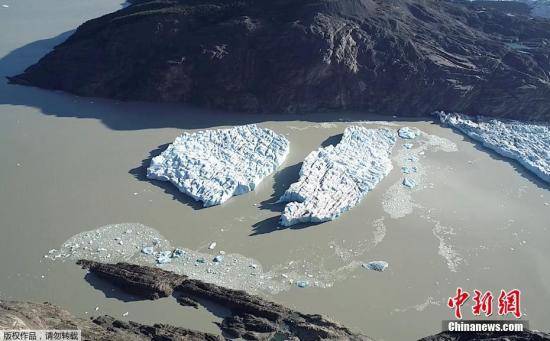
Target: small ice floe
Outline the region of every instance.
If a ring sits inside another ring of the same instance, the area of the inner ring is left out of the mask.
[[[159,254],[156,259],[157,264],[166,264],[171,262],[172,261],[171,257],[172,253],[171,251],[164,251],[160,253]]]
[[[300,288],[307,288],[309,286],[309,282],[304,280],[300,280],[296,282],[296,285]]]
[[[412,143],[406,143],[402,145],[404,146],[403,147],[406,149],[412,149],[413,145]]]
[[[9,8],[9,5],[5,4],[3,4],[2,7],[7,8]]]
[[[217,263],[219,263],[223,261],[224,257],[223,255],[218,255],[214,257],[213,261]]]
[[[414,128],[407,127],[403,127],[399,129],[398,132],[399,137],[403,138],[404,139],[413,139],[418,136],[420,135],[420,131],[418,129]]]
[[[129,315],[129,312],[126,312],[121,315],[124,317],[125,317]]]
[[[206,260],[205,259],[201,257],[201,258],[196,259],[196,263],[202,263],[200,264],[206,263]]]
[[[146,246],[148,247],[143,247],[141,251],[144,254],[148,255],[152,255],[154,252],[154,248],[151,246]]]
[[[185,256],[185,251],[181,249],[177,248],[173,250],[171,257],[174,258],[179,258],[183,256],[184,254]]]
[[[407,174],[415,173],[417,172],[417,168],[413,166],[414,167],[411,167],[405,166],[401,168],[402,172],[402,173]]]
[[[216,242],[212,242],[209,246],[208,248],[211,250],[212,250],[216,247],[217,243]]]
[[[372,262],[362,264],[362,267],[366,269],[381,272],[385,271],[389,265],[386,261],[370,261]]]
[[[416,183],[413,179],[409,178],[405,178],[402,183],[404,186],[412,189],[412,188],[416,187]]]

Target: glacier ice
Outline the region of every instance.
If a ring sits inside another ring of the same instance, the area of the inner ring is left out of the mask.
[[[420,135],[420,131],[418,129],[414,128],[407,127],[403,127],[399,129],[398,132],[399,137],[403,138],[404,139],[413,139],[419,135]],[[408,146],[405,146],[405,148],[410,149]]]
[[[289,142],[285,137],[265,128],[261,128],[253,124],[226,129],[208,130],[182,134],[158,156],[153,158],[147,172],[147,177],[151,179],[169,181],[173,184],[182,192],[203,203],[204,207],[221,204],[233,196],[254,190],[261,180],[274,171],[285,159],[289,151]]]
[[[375,271],[382,272],[386,270],[389,265],[386,261],[374,261],[364,264],[362,264],[363,267],[369,270],[373,270]]]
[[[480,142],[486,147],[505,157],[513,159],[517,161],[530,171],[546,182],[550,184],[550,126],[543,124],[536,124],[517,121],[492,119],[480,116],[475,119],[463,114],[438,112],[439,117],[442,123],[455,128],[471,138]]]
[[[288,226],[304,222],[322,222],[336,219],[342,213],[352,208],[392,170],[390,155],[396,140],[396,132],[387,128],[372,129],[356,126],[351,126],[345,129],[341,142],[337,145],[324,147],[310,153],[303,162],[298,182],[292,184],[278,201],[287,203],[281,218],[282,226]]]
[[[413,179],[409,178],[405,178],[402,183],[404,186],[412,189],[412,188],[416,187],[416,183]]]

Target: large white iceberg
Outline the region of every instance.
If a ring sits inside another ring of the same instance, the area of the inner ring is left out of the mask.
[[[345,129],[341,142],[337,145],[320,148],[307,156],[300,171],[300,179],[288,188],[278,202],[288,202],[281,217],[281,223],[284,227],[303,222],[322,222],[336,219],[342,213],[352,208],[392,170],[390,155],[396,140],[396,132],[387,128],[371,129],[355,126],[351,126]]]
[[[147,171],[147,177],[151,179],[169,181],[176,186],[179,190],[195,199],[203,202],[204,207],[221,204],[233,196],[254,190],[261,180],[274,171],[282,164],[289,151],[289,142],[284,136],[277,134],[271,130],[253,125],[245,125],[229,129],[207,130],[190,133],[184,133],[180,136],[160,155],[153,158]]]
[[[441,122],[457,129],[471,138],[481,142],[484,146],[493,150],[503,156],[516,160],[526,168],[535,174],[543,180],[550,183],[550,126],[543,124],[535,124],[516,121],[506,121],[481,117],[474,119],[466,115],[461,114],[438,112]]]

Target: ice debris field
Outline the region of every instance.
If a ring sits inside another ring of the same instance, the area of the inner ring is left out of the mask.
[[[550,126],[543,124],[535,124],[516,121],[508,121],[493,119],[482,117],[473,118],[463,114],[439,112],[438,115],[442,123],[454,128],[473,139],[480,142],[486,147],[505,157],[514,159],[545,182],[550,183]]]
[[[253,190],[266,176],[275,171],[285,159],[289,151],[289,141],[283,136],[277,134],[271,130],[253,125],[246,125],[227,129],[207,130],[182,134],[158,156],[153,158],[147,172],[147,177],[156,180],[169,181],[173,184],[182,192],[203,203],[205,207],[221,204],[233,196],[239,195]]]
[[[108,263],[124,262],[157,267],[206,282],[224,286],[231,289],[242,290],[252,293],[264,292],[274,294],[295,287],[301,288],[312,287],[324,288],[332,286],[335,281],[342,279],[359,267],[360,262],[355,261],[333,270],[327,270],[322,266],[303,260],[274,265],[268,272],[258,261],[239,254],[224,251],[219,242],[212,241],[204,251],[174,246],[159,231],[138,223],[123,223],[109,225],[80,233],[68,239],[59,248],[49,250],[44,258],[53,261],[73,261],[85,259]]]
[[[323,147],[309,154],[303,162],[298,182],[292,184],[278,201],[287,203],[281,218],[281,225],[286,226],[307,222],[322,222],[335,219],[358,204],[365,195],[371,190],[391,171],[392,167],[390,156],[396,141],[395,131],[386,128],[372,129],[356,126],[350,126],[345,129],[342,139],[338,145]]]

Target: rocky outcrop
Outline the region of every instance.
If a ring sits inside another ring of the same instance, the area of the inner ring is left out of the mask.
[[[484,341],[482,340],[491,341],[546,341],[550,340],[550,334],[534,331],[525,331],[523,332],[485,332],[487,333],[479,332],[464,332],[460,333],[454,332],[444,332],[423,338],[418,341]]]
[[[86,22],[68,39],[23,73],[10,79],[14,83],[63,90],[80,95],[105,97],[128,100],[169,101],[189,103],[202,106],[254,112],[304,112],[322,110],[358,110],[390,115],[425,115],[437,110],[544,120],[550,120],[550,20],[532,16],[527,4],[489,1],[427,0],[185,0],[134,0],[131,5],[111,14]]]
[[[224,318],[220,325],[223,336],[162,324],[146,325],[130,321],[122,321],[106,315],[88,319],[76,318],[67,311],[48,303],[38,303],[10,301],[0,301],[0,329],[42,329],[81,330],[83,340],[98,341],[125,341],[164,340],[195,341],[202,340],[211,341],[229,339],[268,340],[371,340],[365,336],[356,333],[319,315],[303,314],[244,292],[231,290],[194,280],[159,269],[122,263],[114,264],[104,264],[91,261],[79,261],[80,265],[106,280],[135,295],[151,299],[171,293],[185,297],[185,304],[201,302],[213,302],[228,308],[233,314]],[[539,332],[526,331],[515,333],[457,333],[445,332],[424,338],[420,341],[476,341],[481,340],[504,341],[550,341],[550,334]]]
[[[218,304],[230,310],[232,314],[224,318],[219,326],[226,337],[259,340],[269,340],[273,338],[289,340],[321,340],[334,339],[357,340],[371,340],[362,334],[353,332],[340,324],[330,321],[319,315],[304,314],[242,291],[233,290],[189,278],[156,268],[133,265],[127,263],[107,264],[84,260],[80,260],[78,264],[102,278],[135,295],[151,299],[173,294],[177,297],[183,296],[187,299],[179,301],[187,305],[190,301],[199,304],[206,302]]]
[[[68,312],[58,307],[48,303],[38,303],[7,301],[0,301],[0,329],[42,329],[71,330],[80,329],[82,333],[82,339],[88,341],[135,341],[160,340],[211,341],[224,340],[220,336],[162,324],[157,324],[149,326],[133,322],[121,321],[109,316],[102,316],[90,319],[83,319],[74,317]]]

